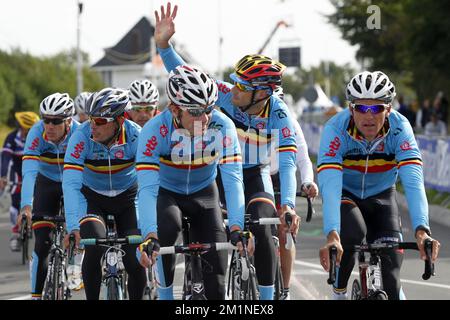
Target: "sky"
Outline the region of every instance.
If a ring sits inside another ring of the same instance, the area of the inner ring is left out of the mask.
[[[330,60],[339,64],[350,63],[354,68],[358,66],[355,57],[356,47],[343,40],[339,31],[333,26],[327,23],[323,14],[330,14],[335,10],[328,0],[195,0],[176,0],[171,3],[180,6],[175,20],[176,30],[174,40],[185,48],[200,65],[210,72],[216,72],[218,68],[231,66],[246,54],[256,53],[266,40],[278,21],[283,19],[292,25],[288,28],[280,28],[272,39],[264,54],[276,57],[278,46],[300,45],[302,49],[302,66],[307,67],[318,65],[321,60]],[[51,55],[76,46],[77,14],[77,2],[81,1],[85,5],[81,18],[81,49],[89,54],[92,65],[103,56],[103,49],[114,46],[144,15],[154,23],[154,10],[167,2],[159,0],[0,0],[2,7],[0,11],[0,49],[7,50],[18,47],[34,55]],[[222,46],[219,50],[219,33],[223,39]]]

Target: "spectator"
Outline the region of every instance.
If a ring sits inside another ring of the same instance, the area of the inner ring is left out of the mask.
[[[403,96],[400,96],[398,99],[399,107],[398,112],[405,116],[407,118],[413,128],[415,125],[415,114],[411,109],[405,102],[404,104],[404,100]]]
[[[433,112],[437,113],[439,119],[443,121],[446,125],[447,124],[448,112],[448,101],[443,92],[441,91],[439,92],[438,92],[435,99],[433,103]]]
[[[431,104],[430,99],[425,99],[423,102],[422,106],[417,113],[416,118],[416,129],[424,129],[425,125],[430,121],[431,108]]]
[[[441,120],[439,119],[439,115],[435,112],[434,111],[431,115],[430,120],[425,126],[425,135],[430,136],[446,136],[447,134],[447,127],[445,123]]]

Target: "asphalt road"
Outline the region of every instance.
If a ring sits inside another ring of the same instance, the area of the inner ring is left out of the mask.
[[[322,233],[322,221],[320,215],[321,208],[320,201],[316,201],[314,205],[318,215],[314,216],[310,223],[304,222],[298,236],[297,253],[293,278],[290,286],[291,290],[291,298],[295,300],[318,300],[331,299],[331,287],[326,283],[327,275],[320,266],[318,258],[318,248],[323,245],[325,239]],[[427,281],[420,279],[423,272],[423,262],[419,260],[418,252],[406,252],[401,277],[404,290],[408,299],[420,299],[445,300],[450,299],[450,228],[431,222],[434,237],[440,240],[442,246],[439,259],[436,265],[436,276]],[[10,231],[8,214],[4,207],[0,214],[0,299],[4,300],[11,299],[30,299],[29,290],[30,286],[28,266],[21,264],[21,253],[12,253],[9,249],[9,241]],[[181,281],[183,273],[183,266],[181,262],[176,269],[175,293],[177,298],[181,296]],[[409,222],[409,217],[405,216],[403,220],[403,229],[406,241],[414,241]],[[305,220],[305,213],[306,201],[299,197],[297,211]],[[75,292],[72,299],[84,299],[84,292]],[[354,271],[350,283],[356,275]]]

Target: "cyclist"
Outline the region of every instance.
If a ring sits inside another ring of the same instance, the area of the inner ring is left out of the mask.
[[[80,123],[82,123],[89,119],[86,112],[87,108],[87,102],[91,94],[90,92],[81,92],[80,94],[76,96],[74,100],[74,104],[76,112],[76,114],[73,118]]]
[[[367,243],[394,241],[402,241],[401,225],[396,198],[395,180],[400,176],[405,192],[413,228],[420,251],[421,258],[425,259],[423,242],[431,235],[428,218],[428,205],[424,187],[421,154],[419,150],[411,127],[407,119],[392,108],[392,102],[396,94],[395,86],[383,72],[378,71],[372,72],[365,71],[354,76],[347,85],[346,92],[349,108],[339,113],[328,121],[322,134],[318,158],[318,178],[323,200],[324,232],[327,237],[327,243],[320,251],[321,263],[326,271],[329,267],[328,246],[335,244],[338,249],[337,262],[340,266],[333,289],[333,298],[338,299],[346,299],[347,282],[354,265],[353,253],[343,252],[341,244],[348,245],[358,245],[366,238]],[[393,251],[381,257],[383,287],[390,299],[404,299],[399,274],[403,258],[403,252]],[[437,257],[440,244],[436,240],[433,245],[433,262]]]
[[[19,230],[16,222],[18,213],[20,209],[20,198],[22,179],[22,161],[23,151],[27,135],[31,127],[39,120],[39,116],[36,113],[29,111],[23,112],[16,112],[15,117],[18,128],[9,133],[5,140],[1,154],[0,193],[3,193],[9,181],[10,183],[9,192],[11,196],[11,205],[9,210],[10,214],[11,230],[12,232],[10,240],[10,249],[14,252],[20,251],[20,239]]]
[[[68,234],[64,240],[67,246],[70,233],[74,234],[78,245],[80,237],[85,238],[106,238],[105,215],[114,215],[118,236],[122,237],[139,234],[137,229],[136,210],[135,200],[137,191],[137,182],[135,166],[135,157],[140,127],[132,122],[124,118],[124,110],[129,104],[128,91],[114,88],[105,88],[100,91],[92,94],[88,102],[88,110],[89,120],[81,126],[70,139],[64,162],[63,186]],[[102,273],[101,258],[104,252],[104,248],[95,246],[85,247],[85,253],[82,265],[82,274],[87,300],[99,300]],[[130,299],[142,299],[146,278],[144,269],[139,264],[136,258],[136,245],[123,245],[126,255],[122,258],[129,277],[128,288]],[[83,210],[80,206],[86,198],[87,203],[87,210]]]
[[[74,113],[73,101],[67,93],[53,93],[40,102],[40,115],[42,119],[32,127],[27,137],[24,152],[22,168],[23,176],[23,182],[21,196],[21,213],[26,214],[30,226],[31,224],[31,215],[36,216],[56,216],[60,210],[60,202],[62,195],[62,190],[61,186],[64,154],[70,137],[77,128],[79,124],[71,118]],[[32,226],[35,236],[35,244],[30,266],[32,299],[40,300],[46,275],[48,263],[47,259],[51,244],[50,232],[55,225],[49,222],[37,221]],[[21,220],[19,215],[17,223],[21,225]]]
[[[131,106],[127,111],[130,119],[142,127],[144,126],[146,122],[161,112],[156,108],[159,100],[159,93],[157,88],[151,81],[147,80],[134,80],[130,85],[128,89],[130,98]]]
[[[243,173],[245,189],[246,210],[255,219],[266,217],[272,217],[277,215],[273,197],[273,188],[270,180],[269,149],[274,148],[279,156],[279,161],[281,185],[281,201],[282,213],[280,217],[283,228],[287,228],[284,219],[284,215],[287,211],[293,216],[293,222],[290,231],[297,234],[299,226],[299,219],[294,210],[295,206],[296,181],[295,176],[296,169],[295,162],[297,149],[295,138],[295,130],[287,107],[283,101],[273,95],[273,91],[280,85],[282,76],[285,66],[278,62],[268,57],[260,55],[246,55],[236,64],[234,72],[230,76],[235,83],[234,86],[225,82],[217,81],[219,92],[217,104],[222,112],[230,118],[236,126],[243,154]],[[256,241],[255,254],[255,265],[261,300],[273,299],[276,260],[275,249],[270,226],[252,226],[251,231],[255,236]],[[161,18],[156,10],[155,43],[166,67],[169,71],[184,63],[182,59],[168,42],[175,32],[174,21],[177,10],[177,5],[172,12],[170,2],[165,11],[161,6]]]
[[[296,119],[292,119],[295,130],[295,136],[297,147],[296,165],[298,170],[300,171],[302,183],[300,189],[306,193],[308,197],[313,198],[318,195],[318,188],[314,181],[314,174],[311,160],[309,159],[308,148],[302,131],[300,125]],[[280,259],[282,272],[283,284],[284,285],[283,292],[280,298],[283,300],[290,300],[290,294],[289,290],[290,280],[296,253],[295,246],[289,249],[286,248],[286,232],[280,226],[278,229],[278,236],[280,240]],[[276,163],[271,168],[271,177],[275,193],[280,191],[280,183],[278,169]],[[280,99],[284,100],[284,94],[281,86],[274,90],[274,92]],[[280,196],[276,194],[275,198],[278,214],[281,214]]]
[[[170,102],[169,107],[156,118],[150,121],[141,132],[137,154],[137,166],[139,185],[139,218],[141,229],[147,240],[142,246],[151,245],[173,246],[182,229],[182,215],[190,218],[190,240],[194,242],[207,243],[228,241],[223,225],[217,186],[215,180],[218,164],[222,173],[224,186],[229,206],[232,243],[236,244],[240,239],[244,216],[244,200],[241,155],[235,128],[231,120],[214,109],[218,90],[215,81],[207,74],[193,67],[183,65],[170,72],[166,90]],[[227,252],[208,252],[203,256],[211,270],[203,272],[206,298],[216,300],[225,298],[225,274],[227,266]],[[158,262],[159,283],[158,294],[161,299],[173,299],[173,280],[175,265],[175,256],[165,255]],[[143,265],[148,266],[150,261],[144,251],[140,260]]]

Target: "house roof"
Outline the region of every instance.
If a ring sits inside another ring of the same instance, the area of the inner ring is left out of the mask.
[[[144,64],[150,61],[150,40],[154,33],[154,28],[146,17],[142,17],[136,25],[113,47],[104,49],[105,53],[103,57],[91,67],[116,66],[120,65],[139,64]]]

